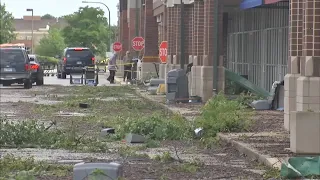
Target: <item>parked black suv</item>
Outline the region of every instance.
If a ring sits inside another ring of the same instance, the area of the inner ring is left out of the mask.
[[[57,73],[57,77],[59,78],[66,79],[66,75],[69,75],[73,73],[80,73],[82,72],[84,67],[87,66],[91,66],[95,65],[95,57],[93,53],[89,48],[85,47],[71,47],[73,48],[67,47],[69,48],[64,49],[63,55],[62,57],[58,57],[60,60],[58,64]]]
[[[0,48],[0,83],[4,86],[9,86],[14,83],[23,84],[25,89],[29,89],[32,88],[32,79],[31,75],[32,71],[32,68],[30,64],[29,58],[25,49],[21,48]]]

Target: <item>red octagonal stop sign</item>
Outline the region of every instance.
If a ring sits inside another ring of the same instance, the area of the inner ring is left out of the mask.
[[[159,57],[161,61],[161,63],[165,63],[163,64],[167,63],[167,59],[168,53],[167,55],[168,46],[168,42],[166,41],[162,41],[159,47]]]
[[[143,50],[145,45],[144,43],[145,41],[143,37],[136,37],[132,39],[132,47],[135,51],[139,51]]]
[[[120,42],[117,42],[113,43],[113,50],[116,52],[120,52],[122,49],[122,44]]]

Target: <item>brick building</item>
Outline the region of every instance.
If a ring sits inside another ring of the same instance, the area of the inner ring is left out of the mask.
[[[14,33],[16,34],[16,39],[11,42],[12,43],[24,43],[28,49],[32,47],[32,16],[24,16],[23,18],[19,19],[14,19],[14,22],[13,22],[15,29]],[[34,33],[33,31],[34,39],[34,47],[36,47],[39,43],[40,39],[47,35],[50,28],[51,27],[59,27],[61,28],[66,26],[66,22],[62,19],[41,19],[41,16],[33,16],[34,24]]]
[[[298,13],[293,7],[289,8],[290,4],[295,5],[297,1],[301,3],[305,2],[308,9],[312,3],[318,4],[317,0],[294,1],[270,0],[184,0],[184,47],[185,51],[184,56],[186,64],[193,62],[192,72],[189,75],[189,86],[191,95],[200,95],[205,101],[212,96],[212,89],[214,80],[213,65],[218,62],[220,66],[218,76],[218,90],[224,90],[224,72],[222,65],[226,68],[246,77],[255,84],[265,89],[270,90],[272,83],[277,80],[283,81],[288,69],[287,66],[288,59],[293,51],[302,47],[302,24],[300,28],[294,27],[296,23],[290,15]],[[180,35],[180,26],[181,22],[180,17],[180,0],[119,0],[120,28],[120,35],[119,40],[123,43],[124,51],[131,50],[131,40],[136,34],[135,22],[138,20],[139,25],[138,35],[145,37],[144,61],[143,69],[147,71],[154,69],[150,62],[158,62],[160,61],[156,58],[160,41],[167,40],[169,45],[168,52],[168,63],[164,65],[160,65],[160,75],[163,79],[167,71],[173,68],[180,68],[179,62],[181,57],[180,46],[181,46]],[[292,36],[290,32],[290,24],[292,29],[300,32],[296,32],[298,39]],[[302,53],[302,49],[297,52]],[[218,31],[217,35],[213,34]],[[218,45],[214,46],[217,41]]]
[[[142,71],[151,70],[151,62],[159,62],[158,58],[151,58],[157,55],[159,42],[164,40],[168,41],[168,63],[160,65],[160,77],[165,78],[166,74],[170,69],[179,68],[180,58],[184,56],[186,64],[193,63],[189,77],[189,87],[191,95],[201,96],[205,101],[212,96],[213,84],[217,85],[218,91],[224,90],[224,67],[246,77],[256,85],[269,90],[275,80],[285,80],[285,95],[284,104],[285,112],[284,125],[286,129],[290,130],[291,148],[293,152],[316,154],[320,152],[320,47],[320,0],[314,0],[187,0],[183,0],[184,13],[182,23],[180,13],[181,9],[180,0],[119,0],[120,28],[120,35],[119,40],[124,44],[124,51],[131,50],[131,39],[136,35],[143,36],[145,40],[145,46]],[[184,25],[184,44],[185,53],[181,57],[180,24]],[[139,30],[137,35],[135,25],[136,20],[139,24]],[[214,71],[218,64],[218,70]]]

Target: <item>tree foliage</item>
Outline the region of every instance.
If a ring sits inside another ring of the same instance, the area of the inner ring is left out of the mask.
[[[42,16],[41,19],[55,19],[55,17],[50,14],[46,14]]]
[[[106,48],[107,50],[108,34],[111,32],[108,28],[108,22],[106,17],[104,17],[104,11],[99,8],[95,8],[86,6],[87,7],[82,7],[76,12],[72,14],[68,15],[64,17],[68,24],[69,25],[62,30],[67,46],[71,47],[75,47],[79,46],[84,47],[88,47],[95,53],[101,56],[105,56]]]
[[[36,54],[43,56],[55,57],[57,55],[61,55],[63,50],[66,46],[64,42],[64,38],[62,37],[61,32],[59,29],[55,28],[51,28],[49,31],[49,34],[41,39],[38,46],[37,46],[35,50]]]
[[[54,65],[58,64],[58,62],[59,60],[53,57],[43,56],[39,56],[38,54],[37,58],[39,62],[43,65]]]
[[[15,28],[14,27],[13,23],[14,19],[13,15],[7,11],[6,12],[6,8],[5,4],[1,4],[0,2],[0,44],[4,43],[8,43],[10,42],[16,38],[16,36],[14,33]]]

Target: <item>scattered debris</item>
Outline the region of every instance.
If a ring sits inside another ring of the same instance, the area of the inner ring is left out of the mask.
[[[79,107],[82,108],[89,108],[89,104],[85,103],[79,103]]]
[[[203,135],[203,128],[198,128],[194,130],[196,136],[198,137]]]
[[[100,133],[100,136],[103,137],[104,137],[109,134],[114,134],[115,133],[115,129],[113,128],[104,128],[106,129],[102,129]]]
[[[127,134],[125,139],[127,143],[144,143],[146,139],[143,136],[131,133]]]
[[[269,101],[267,100],[255,100],[257,101],[253,101],[251,104],[251,107],[255,109],[256,110],[269,110],[271,109],[271,105]]]

